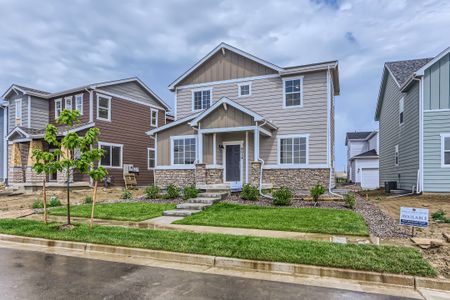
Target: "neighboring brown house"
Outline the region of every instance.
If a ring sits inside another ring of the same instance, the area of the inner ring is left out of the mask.
[[[173,183],[179,186],[194,184],[201,188],[210,186],[240,189],[246,182],[259,186],[262,173],[262,186],[271,187],[287,186],[303,193],[318,182],[328,188],[334,187],[334,96],[339,94],[338,62],[334,61],[291,67],[280,67],[222,42],[207,55],[170,85],[169,89],[175,93],[175,121],[147,132],[157,140],[157,161],[155,169],[155,183],[163,187]]]
[[[153,183],[154,151],[154,139],[147,136],[144,132],[166,124],[166,113],[169,109],[168,105],[161,99],[138,78],[131,78],[92,84],[56,93],[49,93],[13,84],[3,95],[8,104],[8,135],[9,151],[8,182],[12,185],[19,185],[30,188],[41,185],[42,177],[36,174],[31,168],[33,161],[31,155],[33,149],[40,148],[48,149],[48,145],[42,140],[47,123],[56,124],[56,120],[63,109],[75,109],[81,112],[80,122],[73,130],[82,134],[91,127],[98,127],[101,131],[98,146],[105,150],[106,154],[100,162],[108,171],[114,185],[124,185],[123,175],[131,166],[135,171],[138,169],[137,177],[138,185],[147,185]],[[89,178],[85,175],[74,173],[71,179],[76,187],[89,185]],[[50,176],[49,183],[54,186],[62,185],[67,180],[63,173]],[[60,136],[65,135],[66,129],[58,126]]]

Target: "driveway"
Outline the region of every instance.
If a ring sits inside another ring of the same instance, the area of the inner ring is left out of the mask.
[[[373,294],[293,284],[193,272],[104,261],[4,248],[0,248],[0,299],[155,299],[304,299],[408,299]]]

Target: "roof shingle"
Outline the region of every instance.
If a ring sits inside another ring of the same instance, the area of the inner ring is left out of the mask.
[[[398,61],[386,62],[385,64],[386,66],[395,78],[395,79],[401,87],[408,79],[411,75],[434,58],[423,58],[421,59],[417,59]]]

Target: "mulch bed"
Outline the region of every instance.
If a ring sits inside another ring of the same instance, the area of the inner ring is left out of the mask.
[[[375,205],[367,202],[364,198],[357,195],[357,203],[355,211],[363,216],[369,228],[370,233],[381,238],[409,238],[410,234],[408,230],[398,225],[396,221]],[[226,198],[223,202],[235,204],[253,205],[271,207],[280,207],[280,206],[273,206],[271,199],[262,198],[257,201],[242,200],[239,196],[239,194],[235,193]],[[323,208],[329,208],[346,210],[350,210],[343,201],[333,201],[319,201],[318,209]],[[290,206],[282,206],[288,208],[293,208],[314,207],[314,203],[312,201],[304,200],[292,200]]]

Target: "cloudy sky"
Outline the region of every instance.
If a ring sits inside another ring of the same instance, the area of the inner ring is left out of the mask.
[[[340,64],[341,96],[337,97],[336,106],[337,167],[342,170],[345,165],[344,137],[346,131],[377,129],[377,125],[373,120],[374,112],[383,63],[387,61],[434,56],[450,44],[450,1],[416,0],[356,1],[324,0],[268,0],[224,1],[202,0],[177,1],[101,0],[42,1],[0,0],[0,90],[5,91],[12,82],[50,91],[54,91],[88,83],[133,76],[138,76],[172,106],[174,97],[167,89],[167,85],[219,43],[223,41],[281,66],[295,65],[337,59]]]

